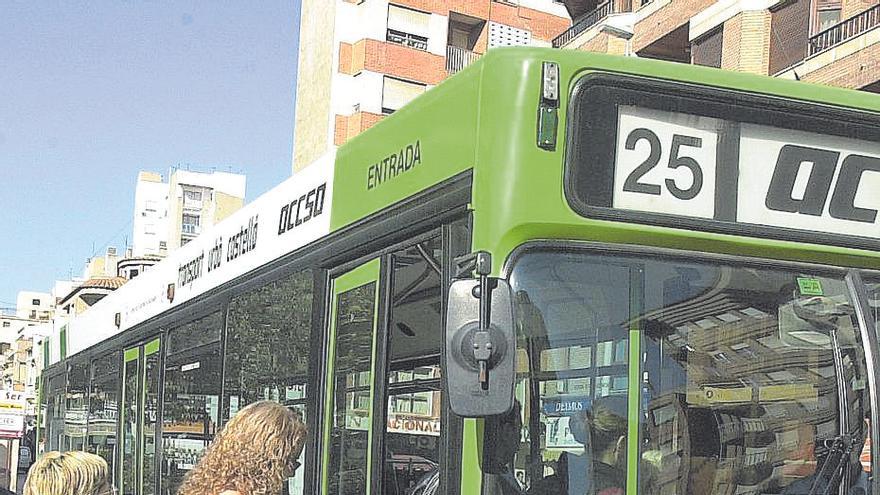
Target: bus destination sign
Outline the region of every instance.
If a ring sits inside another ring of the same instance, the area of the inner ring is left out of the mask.
[[[621,105],[619,109],[613,183],[613,207],[617,209],[765,226],[808,230],[841,235],[880,238],[877,215],[880,205],[880,143],[747,123],[732,123],[723,119]]]

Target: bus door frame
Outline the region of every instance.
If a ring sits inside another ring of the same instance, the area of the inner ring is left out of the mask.
[[[383,286],[380,274],[380,257],[374,257],[339,274],[331,274],[328,288],[330,296],[328,325],[329,331],[327,345],[327,351],[325,393],[323,407],[323,421],[321,434],[323,447],[320,478],[321,482],[321,493],[329,493],[330,470],[329,465],[331,451],[330,447],[331,443],[330,435],[334,416],[336,390],[335,385],[336,374],[335,361],[339,296],[352,290],[372,284],[375,286],[374,299],[372,311],[372,324],[370,370],[370,409],[368,413],[367,447],[365,473],[365,494],[371,493],[372,459],[374,454],[373,445],[375,385],[377,341],[377,331],[381,310],[379,306],[383,298]]]
[[[160,397],[159,403],[161,408],[161,395],[163,368],[161,348],[162,348],[163,335],[155,335],[136,344],[124,346],[122,354],[120,407],[119,412],[119,422],[120,426],[118,430],[119,452],[117,461],[118,467],[115,480],[119,495],[125,495],[123,483],[125,474],[130,467],[125,464],[126,420],[126,414],[128,410],[128,404],[126,396],[126,375],[127,367],[134,361],[137,375],[137,392],[135,397],[137,420],[134,426],[134,454],[135,460],[134,473],[135,485],[133,495],[156,495],[143,493],[144,479],[144,420],[146,397],[146,358],[158,353],[159,359],[159,380],[157,393]],[[158,466],[158,456],[160,449],[156,438],[161,426],[158,416],[154,433],[154,461]],[[159,487],[154,478],[154,484],[157,493]],[[159,473],[154,470],[154,477]],[[161,412],[157,408],[157,415]]]

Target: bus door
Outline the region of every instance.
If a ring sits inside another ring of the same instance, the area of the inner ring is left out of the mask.
[[[160,381],[160,338],[126,349],[124,354],[122,404],[120,411],[122,442],[118,484],[119,492],[125,495],[156,495],[156,427],[158,419],[158,412]]]
[[[324,452],[322,480],[323,493],[337,495],[369,494],[371,457],[371,435],[375,350],[375,334],[379,296],[379,259],[374,259],[333,279],[331,283],[331,309],[327,383],[329,388],[325,405],[324,443],[327,447]]]

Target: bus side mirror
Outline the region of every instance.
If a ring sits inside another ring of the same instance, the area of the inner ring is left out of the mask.
[[[515,335],[513,299],[510,285],[503,279],[483,277],[479,279],[454,280],[449,289],[445,335],[444,375],[447,395],[453,413],[464,417],[484,417],[506,413],[513,407]]]

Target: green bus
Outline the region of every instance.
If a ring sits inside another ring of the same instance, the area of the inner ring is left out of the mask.
[[[494,495],[527,494],[721,494],[880,493],[875,462],[879,431],[877,325],[880,289],[880,97],[864,93],[672,63],[538,48],[498,49],[278,186],[78,316],[43,343],[42,449],[85,449],[106,457],[122,495],[172,495],[216,433],[241,407],[258,400],[276,400],[302,412],[310,433],[301,468],[287,485],[289,494]]]

